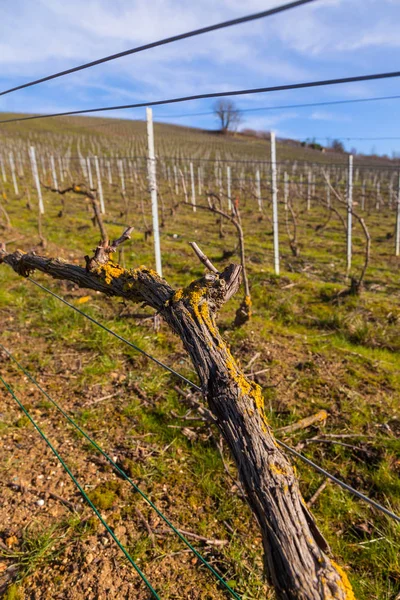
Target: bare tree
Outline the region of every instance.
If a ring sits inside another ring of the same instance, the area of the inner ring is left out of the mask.
[[[344,145],[342,141],[338,139],[335,139],[331,141],[330,146],[333,151],[340,153],[344,153],[345,151]]]
[[[147,304],[156,310],[181,340],[192,361],[200,380],[203,393],[236,462],[241,482],[251,508],[259,524],[263,543],[265,572],[269,582],[275,587],[277,600],[356,600],[345,571],[331,559],[329,547],[319,530],[301,495],[295,471],[278,446],[266,417],[261,387],[246,377],[222,337],[216,322],[217,311],[238,291],[242,270],[241,266],[231,264],[221,273],[217,273],[205,256],[201,256],[202,262],[212,271],[183,289],[175,290],[152,270],[142,267],[126,270],[110,260],[110,255],[129,234],[129,229],[122,237],[111,244],[101,241],[92,258],[86,258],[86,269],[63,261],[20,251],[8,253],[4,244],[0,244],[0,263],[6,263],[19,274],[26,277],[35,270],[39,270],[54,278],[72,281],[81,287],[97,290],[109,296],[120,297],[132,302]]]
[[[220,123],[220,131],[225,134],[229,131],[235,131],[240,123],[241,119],[241,115],[239,110],[231,100],[227,99],[221,99],[215,103],[214,108],[214,112],[216,116]]]

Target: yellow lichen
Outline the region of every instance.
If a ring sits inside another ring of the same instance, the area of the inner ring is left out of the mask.
[[[122,274],[128,273],[126,270],[116,263],[110,261],[107,263],[99,266],[95,269],[95,273],[101,276],[104,280],[106,284],[110,285],[113,279],[119,278]]]
[[[213,318],[210,312],[208,304],[204,302],[200,304],[199,309],[200,314],[202,319],[207,326],[210,332],[216,337],[217,337],[218,332]]]
[[[286,476],[288,475],[287,470],[280,467],[273,463],[271,463],[269,467],[271,472],[277,475],[281,475]]]
[[[186,288],[177,290],[172,297],[171,302],[176,302],[181,300],[185,300],[191,309],[193,316],[199,324],[204,324],[217,341],[218,348],[227,353],[226,366],[231,377],[236,384],[243,395],[250,396],[254,403],[254,407],[262,418],[262,429],[267,432],[268,423],[264,411],[264,400],[261,389],[259,385],[246,379],[238,367],[227,345],[224,343],[219,335],[212,312],[207,301],[207,295],[208,291],[207,284],[203,285],[198,282],[194,282]],[[249,296],[245,296],[245,305],[250,309],[251,305],[251,300]]]
[[[347,600],[356,600],[352,587],[346,573],[342,567],[332,560],[331,561],[332,565],[336,570],[340,577],[340,583],[337,584],[345,594],[344,599]]]
[[[183,289],[181,288],[176,291],[175,292],[172,299],[172,302],[177,302],[183,298]]]
[[[206,293],[206,288],[198,285],[190,286],[184,292],[184,297],[188,300],[191,307],[195,315],[200,322],[202,318],[199,310],[199,306],[200,302],[203,298]]]
[[[230,375],[237,385],[242,393],[251,397],[258,412],[261,416],[263,421],[263,430],[267,431],[268,422],[264,410],[264,400],[261,389],[259,385],[247,379],[240,371],[228,347],[225,347],[228,357],[226,364]]]
[[[206,300],[207,291],[207,286],[203,286],[196,281],[186,288],[177,290],[172,298],[172,303],[183,299],[187,301],[193,313],[199,324],[204,323],[210,332],[214,337],[218,337],[218,331]]]
[[[160,276],[154,271],[143,266],[133,269],[125,269],[113,261],[109,261],[105,264],[99,265],[92,271],[104,279],[106,285],[110,285],[114,279],[123,279],[123,289],[126,291],[133,289],[134,282],[138,280],[140,274],[144,274],[148,275],[155,279],[161,280]]]

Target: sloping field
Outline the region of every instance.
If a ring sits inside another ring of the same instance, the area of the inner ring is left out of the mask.
[[[386,161],[379,206],[372,186],[361,212],[361,185],[355,188],[355,206],[364,219],[371,237],[371,254],[361,295],[340,294],[350,286],[346,273],[345,207],[336,202],[337,215],[327,209],[321,170],[315,171],[317,179],[308,210],[300,176],[306,178],[301,161],[329,164],[335,189],[343,193],[343,178],[333,179],[337,162],[345,167],[347,157],[278,144],[278,160],[281,164],[279,192],[281,275],[273,273],[273,244],[268,170],[262,165],[262,211],[258,206],[252,182],[258,160],[269,160],[269,142],[253,138],[229,137],[169,125],[155,124],[156,153],[163,159],[158,166],[163,274],[175,290],[186,286],[205,272],[188,243],[195,240],[219,270],[239,259],[236,230],[225,218],[222,233],[218,216],[207,209],[207,192],[219,193],[226,208],[226,195],[216,183],[215,169],[221,169],[225,189],[225,161],[232,165],[233,198],[240,210],[252,301],[252,318],[239,328],[231,326],[243,295],[241,291],[222,309],[217,322],[227,343],[249,377],[262,386],[267,418],[278,437],[338,477],[396,513],[400,514],[400,305],[399,258],[394,255],[395,206],[389,193],[391,163]],[[7,264],[0,264],[0,341],[71,418],[101,446],[195,547],[242,599],[275,598],[263,580],[261,536],[239,486],[236,470],[217,428],[203,419],[192,403],[203,400],[183,382],[13,271]],[[0,131],[1,153],[5,159],[7,180],[2,182],[0,238],[10,252],[20,249],[82,265],[100,239],[85,197],[72,191],[62,196],[43,187],[52,184],[47,159],[52,154],[70,154],[69,169],[65,168],[63,185],[80,184],[78,153],[111,159],[112,183],[103,170],[104,220],[110,239],[118,238],[127,224],[134,227],[133,235],[115,259],[127,267],[154,266],[150,200],[147,188],[145,123],[83,118],[66,118],[2,126]],[[149,591],[102,526],[10,393],[0,384],[0,589],[5,599],[148,599]],[[230,596],[138,493],[113,470],[101,454],[57,411],[52,402],[0,347],[0,374],[54,445],[103,517],[163,599],[218,599]],[[301,491],[338,560],[348,574],[358,600],[395,600],[400,594],[400,528],[393,520],[350,495],[296,459]],[[197,384],[197,375],[178,338],[162,323],[156,331],[151,309],[104,296],[36,272],[31,277]],[[179,165],[191,199],[188,162],[203,168],[202,192],[196,179],[197,212],[186,201],[180,175],[175,189],[172,166]],[[45,212],[38,220],[37,199],[26,150],[33,143],[38,156]],[[365,238],[359,222],[354,222],[352,276],[358,277],[365,260]],[[10,147],[21,153],[22,175],[17,171],[19,191],[16,195],[6,159]],[[324,410],[327,417],[303,429],[279,430]],[[290,173],[289,201],[295,215],[295,223],[283,206],[283,171]],[[125,165],[125,194],[118,178],[117,160],[132,160],[133,175]],[[289,243],[296,224],[298,253],[295,257]]]

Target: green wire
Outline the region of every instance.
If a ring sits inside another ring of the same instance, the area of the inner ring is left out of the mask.
[[[25,374],[73,426],[99,451],[113,467],[131,486],[156,512],[160,517],[196,556],[203,564],[218,580],[222,586],[226,588],[236,600],[241,600],[240,597],[195,548],[191,544],[147,496],[112,459],[62,408],[40,385],[36,380],[17,360],[0,342],[0,346]]]
[[[95,506],[91,501],[81,486],[64,461],[39,426],[34,420],[21,402],[20,402],[11,388],[0,375],[0,379],[3,384],[33,425],[40,435],[50,448],[72,480],[84,498],[106,529],[121,550],[142,579],[156,600],[161,600],[159,596],[143,573],[134,561],[126,549],[119,540],[115,534],[105,521]]]

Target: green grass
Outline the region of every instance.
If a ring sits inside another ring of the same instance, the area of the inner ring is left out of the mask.
[[[18,550],[6,550],[0,549],[0,557],[11,560],[17,567],[17,581],[21,582],[31,574],[36,571],[41,569],[47,563],[52,562],[59,556],[62,551],[62,541],[64,536],[64,532],[60,526],[56,525],[46,529],[37,523],[33,523],[30,527],[26,528],[23,532]]]
[[[219,324],[235,358],[245,367],[258,351],[260,355],[251,368],[263,389],[268,419],[274,429],[292,423],[323,408],[329,413],[325,424],[292,434],[285,440],[326,469],[399,514],[400,510],[399,418],[400,382],[400,293],[397,274],[399,264],[387,234],[393,231],[393,212],[364,214],[372,239],[372,255],[362,296],[337,298],[348,283],[345,276],[344,233],[335,217],[323,232],[315,230],[327,217],[318,205],[299,217],[300,258],[292,258],[283,222],[281,229],[282,275],[273,275],[271,225],[265,214],[260,222],[251,200],[240,197],[254,313],[251,321],[239,329],[231,329],[233,317],[241,298],[240,292],[220,313]],[[256,524],[234,485],[235,468],[225,447],[224,456],[232,477],[227,475],[214,439],[219,433],[198,422],[183,420],[188,408],[173,386],[185,387],[176,378],[3,266],[0,270],[0,322],[2,343],[39,379],[42,386],[105,448],[178,527],[201,535],[230,542],[222,547],[198,546],[244,598],[274,597],[262,581],[261,541]],[[158,568],[160,557],[182,551],[182,544],[172,535],[157,534],[154,548],[136,511],[138,506],[154,531],[164,528],[144,502],[98,458],[97,453],[59,417],[50,403],[7,361],[0,363],[3,374],[56,443],[112,527],[126,526],[125,542],[146,571],[154,570],[155,583],[167,599],[183,592],[189,598],[194,582],[204,590],[204,597],[216,599],[224,596],[203,570],[182,554],[170,557],[171,567]],[[346,566],[358,600],[394,600],[400,592],[399,529],[394,523],[330,483],[312,509],[336,557]],[[33,584],[46,586],[54,574],[61,589],[66,579],[58,564],[61,559],[71,560],[72,549],[84,555],[86,540],[96,544],[103,531],[75,516],[66,526],[65,515],[51,517],[36,513],[37,525],[19,531],[18,546],[12,559],[18,562],[18,587],[8,587],[8,600]],[[187,242],[196,240],[220,270],[238,256],[223,260],[223,252],[236,246],[235,232],[226,225],[226,237],[220,240],[214,216],[180,207],[173,218],[168,211],[172,201],[167,182],[160,171],[160,188],[165,204],[165,226],[161,234],[165,278],[176,288],[182,287],[203,273]],[[197,383],[197,376],[178,339],[164,326],[156,333],[150,321],[138,321],[131,313],[151,311],[51,280],[37,273],[33,276],[103,323]],[[83,264],[83,255],[90,252],[99,239],[81,199],[68,197],[63,217],[58,217],[60,199],[44,192],[46,211],[43,222],[48,254]],[[14,405],[6,397],[0,423],[2,455],[1,473],[9,480],[48,464],[49,459]],[[166,155],[178,145],[188,157],[202,144],[208,144],[213,157],[218,151],[244,158],[266,156],[266,142],[222,138],[158,125],[159,152]],[[9,247],[29,250],[38,243],[36,211],[26,209],[26,198],[16,198],[8,181],[5,206],[14,228],[3,236],[11,240],[18,231],[25,237]],[[128,180],[134,233],[123,254],[127,266],[153,265],[153,239],[144,240],[139,193]],[[113,136],[104,137],[97,121],[64,120],[62,131],[48,121],[44,129],[36,122],[34,131],[41,135],[86,131],[84,143],[90,148],[90,136],[105,148],[109,139],[120,139],[120,148],[127,148],[127,133],[116,123]],[[118,188],[105,186],[109,236],[120,236],[122,221]],[[296,460],[303,495],[307,501],[323,481],[321,476]],[[359,273],[363,258],[363,243],[360,229],[355,225],[353,273]],[[353,448],[309,441],[329,434],[355,437],[327,439],[349,443]],[[143,145],[144,124],[136,124],[136,151]],[[278,148],[283,158],[295,158],[295,150]],[[74,499],[73,487],[65,487],[63,492]],[[144,210],[148,222],[152,221],[148,202]],[[186,435],[183,427],[192,428],[194,440]],[[89,301],[78,305],[78,298],[88,295]],[[96,403],[98,399],[116,393],[116,397]],[[8,452],[19,444],[17,457]]]

